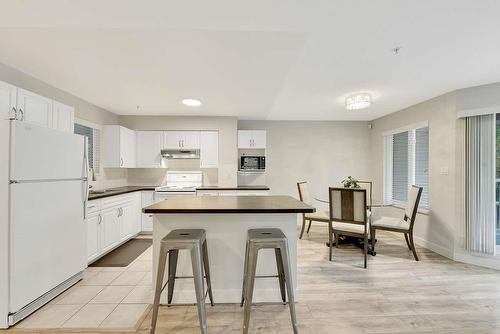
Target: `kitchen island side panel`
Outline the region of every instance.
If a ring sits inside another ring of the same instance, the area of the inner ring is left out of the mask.
[[[248,229],[257,228],[280,228],[287,237],[294,288],[297,292],[297,213],[286,213],[282,214],[154,214],[153,237],[153,286],[155,286],[159,250],[161,239],[174,229],[205,229],[207,238],[212,286],[215,303],[239,303],[241,298],[245,248]],[[281,297],[277,278],[259,278],[255,280],[254,302],[281,302]],[[191,278],[176,280],[173,299],[173,303],[195,303],[194,284]],[[257,266],[257,275],[277,275],[274,250],[266,249],[259,251]],[[180,250],[178,259],[177,276],[192,276],[191,261],[188,250]],[[166,288],[160,301],[166,305]],[[168,275],[168,264],[165,273],[165,282]],[[296,301],[298,296],[296,292]]]

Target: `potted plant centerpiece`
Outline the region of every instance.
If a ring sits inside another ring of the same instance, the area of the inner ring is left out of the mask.
[[[348,176],[348,178],[342,181],[343,186],[346,188],[359,188],[358,180],[352,177],[353,176]]]

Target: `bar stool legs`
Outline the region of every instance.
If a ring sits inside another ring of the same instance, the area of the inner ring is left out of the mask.
[[[274,248],[277,265],[281,294],[283,302],[286,302],[286,294],[288,298],[291,320],[294,333],[298,334],[297,321],[295,307],[293,285],[289,257],[288,243],[283,233],[277,229],[256,229],[249,231],[249,237],[246,248],[244,273],[241,306],[244,306],[244,314],[243,333],[247,334],[249,330],[250,316],[256,272],[256,267],[259,249]]]
[[[204,298],[205,292],[204,293],[203,271],[201,251],[199,244],[196,244],[191,250],[192,269],[194,278],[195,291],[196,295],[199,320],[200,328],[202,334],[207,334],[206,315]]]
[[[179,249],[185,249],[190,251],[197,304],[200,328],[202,334],[207,334],[207,321],[205,305],[205,297],[204,276],[206,277],[208,294],[213,307],[213,299],[211,285],[207,246],[204,230],[172,230],[161,242],[157,275],[151,329],[150,333],[154,334],[158,316],[159,304],[162,291],[165,287],[163,281],[166,263],[168,254],[169,277],[167,282],[168,290],[167,300],[169,305],[171,304],[176,277],[176,271]]]
[[[167,251],[160,250],[158,267],[156,283],[154,300],[153,307],[152,322],[150,334],[154,334],[156,326],[159,308],[159,304],[162,288],[163,290],[163,280],[165,268],[167,257]]]

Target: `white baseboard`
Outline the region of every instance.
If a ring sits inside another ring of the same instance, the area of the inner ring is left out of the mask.
[[[500,270],[500,257],[496,256],[487,255],[473,254],[466,253],[462,251],[460,252],[455,252],[454,260],[457,261],[489,268]]]
[[[414,239],[417,245],[428,249],[436,253],[455,261],[490,268],[500,270],[500,257],[496,256],[485,255],[477,254],[471,254],[467,253],[462,250],[454,252],[442,246],[428,241],[422,238],[414,236]]]
[[[417,245],[423,247],[443,256],[448,258],[454,260],[454,255],[453,251],[435,243],[429,241],[420,237],[418,237],[414,235],[414,240]]]

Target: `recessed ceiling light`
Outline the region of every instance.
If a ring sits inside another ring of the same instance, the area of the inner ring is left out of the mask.
[[[194,107],[201,106],[201,104],[202,104],[200,100],[191,98],[186,98],[182,100],[182,103],[187,106]]]
[[[358,94],[355,94],[350,96],[346,98],[345,103],[345,108],[348,110],[358,110],[366,108],[370,106],[372,101],[371,96],[370,94],[366,93],[362,93]]]

